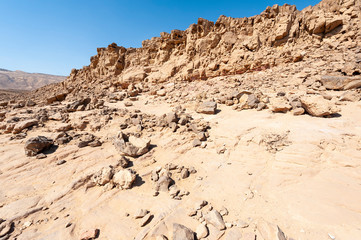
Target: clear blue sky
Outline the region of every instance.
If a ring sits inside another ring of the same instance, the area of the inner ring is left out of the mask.
[[[96,54],[96,47],[104,47],[113,42],[126,47],[140,47],[143,40],[156,36],[161,32],[169,32],[173,29],[186,29],[191,24],[197,22],[198,17],[216,21],[220,15],[235,17],[247,17],[259,14],[268,6],[276,4],[283,5],[284,3],[293,4],[300,10],[308,6],[317,4],[320,0],[290,0],[286,1],[256,0],[251,1],[233,0],[183,0],[179,1],[173,0],[82,0],[0,0],[0,68],[62,75],[68,75],[72,68],[81,68],[89,63],[90,57]]]

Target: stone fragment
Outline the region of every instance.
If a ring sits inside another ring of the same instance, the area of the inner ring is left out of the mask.
[[[353,81],[345,85],[343,89],[345,90],[349,90],[359,88],[361,87],[361,80],[356,80],[354,81]]]
[[[287,240],[287,239],[283,231],[277,225],[273,224],[270,223],[262,219],[260,219],[257,223],[257,229],[260,233],[264,240],[265,239],[285,240]]]
[[[65,123],[61,124],[60,123],[57,127],[56,125],[55,131],[60,132],[65,132],[71,130],[72,128],[71,124]]]
[[[329,90],[342,90],[348,84],[353,81],[350,77],[342,76],[334,76],[322,75],[320,81],[325,88]]]
[[[136,157],[138,157],[148,152],[150,144],[150,140],[145,139],[137,138],[133,136],[129,136],[123,133],[124,132],[119,132],[115,138],[113,139],[113,143],[116,149],[127,156]]]
[[[270,110],[271,108],[272,112],[276,112],[276,113],[280,112],[284,113],[290,110],[292,107],[289,103],[287,99],[283,97],[279,97],[277,98],[272,98],[270,101]]]
[[[195,240],[194,236],[194,232],[188,228],[183,225],[175,223],[173,225],[173,229],[172,240]]]
[[[204,200],[202,200],[195,203],[195,209],[198,210],[202,209],[202,208],[208,204],[208,202]]]
[[[98,185],[103,186],[111,181],[111,180],[113,176],[113,170],[112,168],[108,166],[109,167],[104,167],[95,174],[93,175],[92,179],[94,183]]]
[[[140,227],[143,227],[149,223],[152,217],[153,216],[149,213],[147,214],[143,217],[141,218]]]
[[[198,139],[194,139],[192,145],[193,147],[197,147],[201,145],[203,143]]]
[[[304,114],[305,111],[304,108],[300,107],[301,108],[296,108],[291,111],[293,115],[297,116],[300,115]]]
[[[20,122],[15,125],[13,129],[13,133],[16,134],[22,131],[23,129],[28,128],[30,127],[38,124],[38,120],[34,119],[31,119],[27,120]]]
[[[142,218],[149,213],[149,211],[145,209],[137,209],[139,210],[135,213],[134,217],[135,219]]]
[[[190,174],[187,168],[183,168],[181,172],[181,178],[183,179],[188,178]]]
[[[203,224],[202,224],[198,225],[198,226],[196,230],[196,233],[197,239],[202,239],[207,237],[209,233],[207,226]]]
[[[80,237],[80,240],[90,240],[98,238],[99,234],[99,229],[90,229],[92,230],[88,230],[82,233]]]
[[[325,33],[326,33],[330,32],[336,28],[337,27],[343,24],[343,22],[342,18],[334,17],[335,18],[327,19],[326,18]]]
[[[38,137],[31,138],[26,141],[25,146],[25,154],[28,156],[34,156],[43,151],[47,149],[51,146],[53,145],[53,140],[49,139],[46,137],[42,136],[38,136]]]
[[[218,211],[214,210],[212,210],[204,216],[205,219],[207,223],[212,225],[218,229],[220,230],[224,230],[226,227],[223,219],[221,215]]]
[[[170,177],[166,176],[161,176],[160,178],[159,176],[159,180],[156,183],[156,191],[161,191],[165,192],[169,190],[169,186],[171,182],[171,181]]]
[[[209,102],[204,102],[198,107],[196,111],[199,113],[208,114],[215,114],[216,112],[217,107],[217,103],[212,101],[207,101]]]
[[[13,228],[14,224],[13,222],[5,221],[0,218],[0,239],[9,239],[7,238],[9,233],[10,233],[12,228]]]
[[[338,107],[334,105],[331,101],[325,99],[320,95],[308,95],[300,98],[300,100],[304,109],[305,109],[307,113],[311,115],[311,116],[320,117],[326,116],[338,113],[340,111]]]
[[[114,174],[113,179],[113,183],[117,186],[122,189],[127,189],[131,188],[131,187],[134,182],[136,178],[136,175],[132,170],[128,169],[123,169],[125,170],[121,170]]]

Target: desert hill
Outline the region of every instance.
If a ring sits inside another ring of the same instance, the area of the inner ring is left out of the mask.
[[[269,7],[259,15],[248,18],[234,18],[221,16],[215,23],[202,19],[185,30],[175,30],[143,42],[143,48],[125,48],[112,44],[105,48],[99,48],[96,56],[91,57],[90,65],[72,72],[63,82],[51,84],[30,92],[8,97],[0,102],[0,239],[80,239],[193,240],[197,239],[220,240],[280,240],[303,239],[310,240],[361,239],[361,100],[361,0],[323,0],[318,5],[301,10],[289,5]]]
[[[11,71],[4,69],[0,69],[0,89],[26,90],[33,90],[46,85],[63,81],[66,77],[39,73],[29,73],[21,71]]]

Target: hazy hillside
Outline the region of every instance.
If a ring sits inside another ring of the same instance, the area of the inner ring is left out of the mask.
[[[65,79],[65,76],[60,76],[37,73],[29,73],[21,71],[11,71],[4,69],[0,68],[0,89],[7,89],[28,90],[32,90],[46,85],[52,83],[59,82]]]

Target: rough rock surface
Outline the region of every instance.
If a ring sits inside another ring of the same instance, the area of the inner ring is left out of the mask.
[[[34,156],[42,151],[47,149],[53,144],[53,140],[47,138],[43,136],[39,136],[37,137],[31,138],[26,141],[25,146],[25,154],[28,156]]]
[[[115,138],[114,137],[113,143],[117,150],[127,156],[136,157],[140,156],[148,152],[150,144],[150,140],[143,139],[132,136],[128,136],[122,132],[119,132]]]
[[[192,231],[188,228],[183,225],[175,223],[173,225],[173,232],[172,239],[175,240],[194,240],[194,232]]]
[[[306,111],[311,115],[317,117],[327,116],[338,113],[339,112],[339,108],[333,103],[328,100],[324,99],[321,95],[313,95],[311,96],[305,96],[300,99],[301,102]]]

